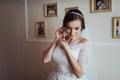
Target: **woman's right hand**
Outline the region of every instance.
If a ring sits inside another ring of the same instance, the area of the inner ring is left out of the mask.
[[[57,29],[55,33],[55,37],[59,40],[63,38],[63,31],[62,27],[61,27]]]

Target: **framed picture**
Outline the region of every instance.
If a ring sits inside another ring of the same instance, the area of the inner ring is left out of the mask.
[[[91,7],[91,13],[102,12],[108,12],[112,10],[111,7],[112,9],[111,5],[112,7],[111,0],[92,0],[90,1]]]
[[[35,33],[37,37],[45,37],[45,32],[46,34],[45,29],[45,22],[43,21],[39,22],[35,22]]]
[[[67,12],[68,11],[71,9],[79,9],[79,7],[77,6],[75,7],[71,7],[65,8],[65,15]]]
[[[112,23],[113,22],[112,35],[113,38],[120,38],[120,17],[113,17]]]
[[[50,4],[45,4],[45,12],[44,10],[45,14],[45,17],[49,17],[58,16],[58,14],[57,3],[48,3]]]

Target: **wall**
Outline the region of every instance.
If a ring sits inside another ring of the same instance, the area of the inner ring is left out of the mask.
[[[0,38],[0,80],[45,80],[49,73],[54,67],[55,63],[43,64],[42,59],[42,54],[44,50],[48,47],[49,43],[47,42],[41,42],[40,43],[41,39],[34,39],[34,37],[29,35],[29,37],[27,41],[26,38],[26,33],[27,29],[25,25],[25,9],[24,0],[1,0],[0,3]],[[119,80],[120,78],[120,73],[119,75],[120,69],[119,71],[120,64],[118,63],[120,54],[119,53],[120,40],[111,38],[112,34],[111,35],[112,27],[112,17],[117,16],[119,16],[120,12],[119,9],[118,11],[120,1],[118,0],[112,0],[112,12],[94,13],[90,13],[90,1],[88,0],[81,0],[73,2],[73,0],[68,0],[64,1],[58,0],[54,2],[59,2],[58,3],[59,15],[58,17],[44,18],[43,15],[42,8],[42,4],[45,3],[53,2],[55,1],[53,0],[33,0],[29,0],[29,3],[28,8],[29,8],[31,3],[31,8],[36,9],[40,6],[40,9],[35,13],[33,14],[39,15],[39,17],[35,16],[36,17],[35,21],[44,20],[47,22],[48,31],[46,36],[50,36],[46,39],[51,38],[51,40],[54,36],[53,35],[49,35],[49,33],[54,34],[54,31],[61,25],[64,14],[64,8],[67,7],[75,6],[79,6],[82,11],[84,14],[86,20],[87,26],[90,32],[93,42],[92,46],[94,50],[94,52],[96,63],[98,74],[98,80],[114,80],[112,79]],[[31,16],[33,12],[29,9],[28,10],[28,15],[29,21],[31,20],[29,16]],[[55,23],[53,22],[58,21]],[[46,67],[50,66],[49,67],[49,68]]]

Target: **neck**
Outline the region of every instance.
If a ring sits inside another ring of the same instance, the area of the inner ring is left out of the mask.
[[[69,43],[75,42],[79,42],[79,41],[81,37],[76,37],[78,38],[70,39],[69,38]]]

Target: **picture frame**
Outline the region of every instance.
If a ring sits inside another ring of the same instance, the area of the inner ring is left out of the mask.
[[[45,37],[46,33],[45,28],[45,22],[43,21],[39,21],[41,22],[35,22],[35,35],[38,37]]]
[[[57,3],[47,3],[49,4],[45,4],[45,7],[44,5],[45,9],[44,13],[45,17],[53,17],[58,16],[58,10]]]
[[[119,38],[120,40],[120,16],[118,17],[113,17],[112,21],[113,25],[112,28],[113,26],[112,31],[112,37],[115,38]]]
[[[90,6],[91,10],[90,8],[91,13],[104,12],[108,12],[112,11],[112,5],[111,0],[90,0],[91,8]]]
[[[65,8],[65,14],[71,9],[79,9],[79,7],[77,6],[73,7],[71,7]]]

